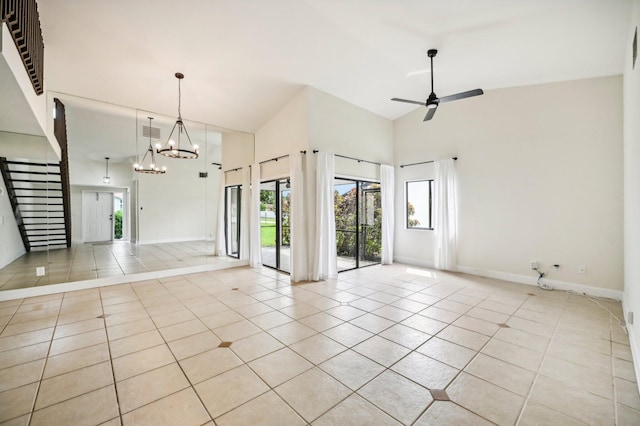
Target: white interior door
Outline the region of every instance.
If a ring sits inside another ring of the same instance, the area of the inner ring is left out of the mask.
[[[83,220],[84,242],[94,242],[111,241],[113,237],[113,194],[108,192],[101,192],[85,191],[83,194]]]

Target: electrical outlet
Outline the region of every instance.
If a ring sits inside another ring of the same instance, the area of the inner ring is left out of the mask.
[[[537,262],[535,261],[531,261],[530,263],[530,267],[532,270],[536,270],[537,268]]]
[[[44,276],[45,274],[45,267],[37,267],[36,270],[36,276]]]
[[[632,325],[633,325],[634,315],[635,314],[631,311],[629,311],[627,315],[627,324]]]
[[[577,270],[578,273],[581,274],[586,274],[586,266],[584,265],[578,265]]]

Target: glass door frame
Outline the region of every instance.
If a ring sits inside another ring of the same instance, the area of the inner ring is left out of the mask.
[[[225,198],[224,219],[225,227],[224,225],[225,239],[225,251],[228,256],[240,259],[240,256],[241,216],[241,211],[242,207],[241,203],[242,191],[242,185],[230,185],[225,187]],[[229,199],[230,190],[235,189],[237,190],[237,203],[238,205],[236,217],[237,229],[235,237],[235,240],[237,244],[237,254],[229,253],[233,251],[230,250],[231,242],[229,234],[230,230],[229,215],[230,210]]]
[[[275,266],[262,263],[263,266],[285,273],[290,274],[290,271],[282,269],[282,258],[281,253],[283,232],[282,231],[283,227],[282,220],[282,192],[283,194],[282,183],[286,182],[287,185],[290,181],[290,178],[285,178],[273,179],[261,182],[261,185],[275,183],[275,189],[274,190],[275,194],[274,200],[275,204],[274,208],[275,212],[275,259],[276,261]],[[289,269],[292,267],[289,263]],[[284,187],[288,190],[292,189]],[[291,249],[289,243],[289,251]],[[261,243],[261,250],[263,248]],[[291,213],[289,210],[289,216]],[[262,191],[262,186],[260,190]]]
[[[362,184],[375,184],[380,185],[380,182],[373,180],[350,177],[334,176],[334,188],[337,181],[343,181],[346,183],[355,183],[356,190],[355,193],[355,204],[356,208],[355,215],[355,231],[345,230],[338,230],[336,226],[336,232],[351,232],[355,233],[355,267],[351,268],[338,270],[338,273],[380,264],[380,261],[376,262],[368,263],[365,265],[361,265],[361,256],[364,256],[366,249],[362,244],[361,238],[362,230],[362,225],[361,214],[364,214],[361,204],[361,192],[366,191],[362,189]],[[377,188],[377,192],[381,191]],[[372,192],[370,189],[368,192]]]

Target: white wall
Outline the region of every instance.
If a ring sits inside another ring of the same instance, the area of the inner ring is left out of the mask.
[[[441,105],[432,121],[423,123],[424,109],[419,108],[394,122],[395,165],[459,156],[456,166],[459,179],[459,240],[458,265],[465,271],[521,280],[535,277],[528,264],[535,259],[543,270],[555,263],[561,264],[560,270],[552,270],[548,276],[552,280],[605,289],[604,293],[618,295],[622,287],[622,82],[619,76],[490,91],[483,96]],[[399,260],[428,265],[433,262],[432,231],[404,230],[404,180],[432,177],[432,165],[397,168],[395,257]],[[586,275],[577,273],[578,265],[586,265]]]
[[[223,171],[226,171],[237,168],[246,168],[254,162],[254,135],[246,133],[222,133],[222,157]],[[237,185],[242,184],[242,171],[225,172],[225,183],[227,186],[232,185]]]
[[[624,281],[625,285],[624,296],[624,307],[626,312],[635,312],[635,324],[627,323],[639,384],[640,381],[640,308],[640,141],[640,58],[636,59],[635,69],[632,68],[631,47],[635,29],[640,26],[640,0],[635,0],[633,4],[633,11],[630,21],[624,77]]]
[[[149,174],[138,174],[138,229],[139,243],[144,244],[200,240],[206,239],[206,199],[207,195],[206,188],[207,179],[199,177],[199,172],[206,172],[208,168],[206,159],[202,156],[197,159],[166,159],[163,163],[167,168],[166,174],[157,175]]]
[[[111,178],[111,184],[103,184],[103,178],[106,173],[106,160],[97,161],[86,158],[81,160],[69,159],[69,176],[71,185],[75,185],[94,186],[107,188],[116,187],[130,187],[134,172],[132,164],[128,162],[116,163],[110,160],[109,163],[109,175]]]
[[[326,93],[309,87],[309,106],[310,110],[309,133],[309,148],[331,153],[338,154],[380,163],[393,164],[393,125],[391,121]],[[368,163],[336,158],[336,175],[374,179],[379,179],[379,167]]]
[[[10,263],[14,260],[26,253],[13,212],[4,181],[1,177],[0,180],[0,268],[2,268]]]
[[[30,79],[25,69],[12,37],[7,27],[4,23],[0,23],[0,51],[7,64],[11,69],[17,82],[21,89],[28,104],[42,131],[42,134],[46,134],[51,147],[57,158],[60,158],[60,148],[53,134],[53,127],[48,128],[47,110],[47,101],[46,96],[36,94]]]
[[[4,132],[0,131],[0,156],[10,159],[20,159],[38,162],[57,161],[57,157],[45,137]],[[5,266],[26,252],[17,225],[3,179],[0,179],[0,268]]]
[[[45,137],[40,136],[20,134],[8,132],[0,131],[0,156],[10,158],[23,158],[38,162],[58,162],[57,157]]]

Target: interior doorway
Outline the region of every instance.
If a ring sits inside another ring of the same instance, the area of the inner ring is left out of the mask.
[[[226,250],[227,255],[232,257],[239,258],[240,254],[240,240],[241,206],[241,192],[242,190],[240,185],[233,186],[229,186],[225,188],[225,228]]]
[[[290,213],[291,187],[289,178],[260,183],[260,192],[261,256],[263,265],[285,272],[290,272]]]
[[[336,245],[338,260],[338,271],[343,271],[380,263],[382,246],[381,225],[382,212],[381,205],[380,184],[376,182],[363,181],[359,180],[336,178],[334,184],[334,203],[336,227]]]
[[[83,191],[83,242],[104,242],[113,240],[113,214],[114,198],[113,193],[109,192]]]

